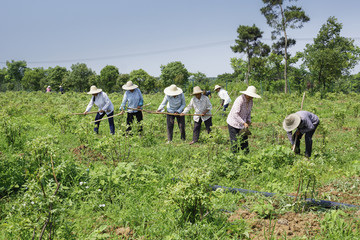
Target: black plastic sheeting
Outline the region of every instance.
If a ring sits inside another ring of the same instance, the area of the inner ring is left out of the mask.
[[[343,203],[334,202],[330,201],[322,200],[317,200],[310,198],[308,198],[304,200],[312,204],[323,207],[327,208],[331,208],[333,207],[337,208],[342,207],[351,207],[360,208],[360,206]],[[277,194],[273,193],[256,191],[244,189],[237,188],[233,188],[216,185],[213,186],[211,186],[212,190],[214,190],[214,191],[220,188],[225,189],[232,193],[239,193],[237,192],[244,193],[248,193],[261,194],[267,197],[271,197]],[[287,196],[291,197],[295,197],[293,196],[287,195]]]

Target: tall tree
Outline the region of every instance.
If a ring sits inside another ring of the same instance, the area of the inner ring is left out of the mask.
[[[245,53],[247,57],[247,71],[245,77],[245,83],[248,84],[249,80],[249,76],[251,69],[251,59],[254,57],[267,56],[270,51],[270,47],[268,45],[264,44],[259,40],[262,36],[263,32],[254,24],[253,26],[248,26],[240,25],[237,30],[238,35],[238,39],[235,40],[236,44],[237,45],[231,46],[232,51],[236,53]]]
[[[119,91],[122,90],[122,86],[127,83],[130,79],[129,74],[119,74],[119,77],[118,77],[116,82],[115,91]]]
[[[6,60],[7,70],[6,80],[8,85],[7,88],[9,90],[21,90],[22,87],[21,82],[22,79],[24,75],[25,71],[27,67],[27,63],[24,61],[16,61],[12,60],[11,62],[7,61]]]
[[[54,90],[61,85],[66,88],[69,86],[65,86],[63,83],[64,80],[69,73],[69,71],[64,67],[57,66],[53,68],[48,68],[47,73],[46,82],[47,80],[47,85],[53,86],[53,88]],[[46,84],[45,82],[42,84]]]
[[[208,84],[208,79],[206,75],[207,74],[205,74],[201,72],[196,72],[198,73],[192,73],[194,84],[195,85],[204,85]]]
[[[117,67],[111,65],[107,65],[100,71],[100,75],[98,79],[98,84],[100,88],[100,85],[102,89],[107,92],[114,91],[114,87],[119,76],[119,71]]]
[[[272,33],[272,39],[275,40],[277,36],[283,34],[284,40],[284,66],[285,92],[286,94],[288,89],[287,84],[287,70],[288,52],[287,54],[288,42],[287,29],[289,28],[294,29],[303,27],[303,23],[308,22],[310,19],[301,8],[294,5],[285,6],[284,2],[298,1],[296,0],[263,0],[265,7],[261,8],[261,12],[265,17],[269,26],[275,30]]]
[[[45,71],[43,68],[36,68],[32,69],[28,69],[26,70],[22,79],[22,84],[24,89],[27,90],[36,91],[41,90],[45,90],[46,86],[42,86],[40,85],[42,81],[42,80],[46,78]]]
[[[5,87],[6,80],[5,82],[7,72],[6,68],[2,68],[4,69],[0,69],[0,91],[6,91],[6,85]]]
[[[82,63],[76,63],[78,64],[73,64],[71,67],[71,72],[68,77],[67,76],[64,80],[64,84],[73,90],[82,92],[88,90],[89,90],[90,84],[94,82],[96,77],[96,73],[86,66],[86,64]],[[96,87],[101,88],[101,85]]]
[[[284,57],[285,55],[285,45],[287,49],[296,44],[296,40],[294,39],[289,38],[287,39],[287,43],[285,43],[285,39],[286,38],[282,37],[278,40],[280,41],[275,42],[272,46],[272,52],[276,54],[280,55]],[[287,54],[287,58],[290,58],[290,54],[288,52]]]
[[[327,23],[322,26],[313,44],[307,44],[304,53],[304,63],[309,70],[311,74],[313,82],[317,84],[317,89],[322,88],[322,92],[330,91],[330,85],[343,76],[350,74],[350,70],[353,69],[359,60],[360,52],[360,48],[354,44],[354,40],[340,36],[340,33],[342,28],[342,24],[338,22],[335,17],[330,17],[327,21]]]
[[[129,75],[129,79],[135,84],[138,85],[141,91],[146,92],[154,91],[156,79],[148,74],[145,70],[141,69],[137,70],[133,70]]]
[[[188,71],[183,64],[179,61],[174,61],[176,62],[171,62],[166,65],[161,65],[161,73],[160,77],[163,87],[165,87],[171,85],[171,84],[175,84],[179,86],[184,87],[185,85],[188,81],[190,75]]]

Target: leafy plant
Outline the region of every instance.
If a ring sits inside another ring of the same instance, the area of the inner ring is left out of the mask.
[[[188,221],[192,223],[201,220],[209,214],[210,209],[211,197],[211,190],[208,181],[209,177],[209,173],[205,173],[198,169],[194,169],[183,175],[180,180],[175,183],[168,186],[168,196],[169,200],[177,206],[180,210],[182,215],[181,218],[184,222]]]

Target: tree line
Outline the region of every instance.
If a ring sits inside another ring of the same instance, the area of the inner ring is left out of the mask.
[[[60,66],[52,67],[45,69],[41,67],[28,69],[26,61],[6,61],[6,68],[0,69],[0,91],[13,90],[22,90],[35,91],[44,90],[49,85],[56,88],[61,85],[66,90],[85,92],[92,85],[96,85],[108,92],[120,91],[123,84],[130,80],[139,86],[144,93],[158,91],[173,83],[186,89],[190,89],[193,85],[199,85],[205,89],[210,89],[214,83],[243,82],[259,87],[265,91],[280,92],[303,91],[307,89],[313,92],[318,91],[322,93],[342,91],[346,93],[351,91],[360,92],[360,72],[352,76],[351,71],[358,63],[360,59],[360,48],[354,44],[354,39],[341,36],[342,24],[333,16],[328,18],[327,22],[323,24],[313,42],[308,44],[302,52],[298,52],[293,56],[288,53],[288,49],[296,44],[296,40],[288,37],[288,29],[300,29],[310,19],[300,7],[290,4],[293,0],[263,0],[265,6],[260,9],[270,27],[274,29],[272,36],[273,43],[271,47],[261,41],[263,32],[255,24],[251,26],[241,25],[237,28],[238,35],[234,45],[229,47],[236,53],[242,53],[246,54],[246,60],[239,58],[231,58],[230,63],[234,73],[227,73],[219,74],[214,82],[203,73],[190,73],[180,61],[171,62],[160,66],[161,73],[159,77],[150,76],[144,69],[134,70],[128,74],[120,73],[118,67],[111,65],[105,66],[98,75],[83,63],[77,63],[72,65],[70,70]]]

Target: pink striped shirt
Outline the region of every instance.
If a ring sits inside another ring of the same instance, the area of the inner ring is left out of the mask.
[[[238,97],[237,97],[235,101],[227,118],[227,123],[231,126],[238,129],[243,129],[244,127],[244,123],[248,122],[249,124],[251,121],[251,112],[253,104],[253,100],[252,99],[248,101],[247,100],[245,96],[246,95],[242,95]]]

